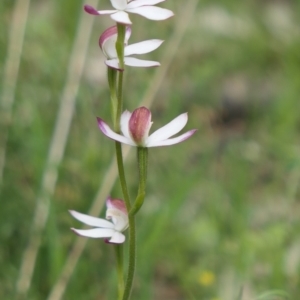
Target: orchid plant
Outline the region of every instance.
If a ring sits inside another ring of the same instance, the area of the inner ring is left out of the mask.
[[[187,113],[183,113],[164,126],[149,134],[150,129],[153,123],[150,110],[145,107],[136,108],[132,113],[126,110],[122,113],[123,102],[123,81],[125,66],[138,67],[158,67],[160,62],[139,59],[131,56],[149,53],[157,49],[164,42],[159,39],[148,40],[128,45],[128,41],[131,35],[132,23],[128,14],[133,13],[138,14],[152,20],[164,20],[173,16],[173,11],[154,6],[165,0],[110,0],[114,10],[98,10],[88,5],[83,6],[86,12],[93,15],[103,15],[108,14],[117,24],[110,27],[101,34],[99,40],[99,46],[106,58],[105,63],[107,67],[108,81],[111,97],[112,128],[101,117],[97,118],[99,128],[104,135],[115,141],[115,148],[119,177],[124,201],[108,197],[106,203],[106,219],[86,215],[70,209],[70,214],[79,221],[93,228],[87,229],[77,229],[71,228],[73,232],[80,236],[92,238],[103,238],[109,244],[113,244],[116,250],[116,255],[118,278],[118,299],[128,300],[130,298],[136,265],[136,241],[135,216],[142,207],[146,194],[146,184],[148,164],[148,148],[162,146],[170,146],[184,141],[189,138],[195,133],[196,129],[190,130],[178,136],[174,137],[186,126],[188,119]],[[124,167],[121,143],[136,147],[137,153],[139,180],[137,195],[134,201],[129,196]],[[127,270],[126,283],[124,279],[123,252],[123,245],[127,240],[124,233],[128,228],[129,258]]]

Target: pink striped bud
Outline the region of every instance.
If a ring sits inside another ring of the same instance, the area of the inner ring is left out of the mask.
[[[151,112],[145,107],[140,107],[133,111],[129,121],[129,130],[131,137],[138,146],[145,146],[145,141],[148,137],[149,131],[152,124],[151,119]]]

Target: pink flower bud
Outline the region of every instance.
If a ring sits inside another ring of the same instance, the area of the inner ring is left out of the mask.
[[[85,12],[89,13],[87,14],[95,15],[99,15],[99,12],[93,7],[89,5],[84,5],[84,8]]]
[[[131,136],[135,143],[139,146],[144,146],[145,142],[145,141],[148,137],[149,131],[152,124],[151,119],[151,112],[145,107],[140,107],[133,111],[129,121],[129,131]]]

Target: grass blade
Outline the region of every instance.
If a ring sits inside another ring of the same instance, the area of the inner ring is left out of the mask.
[[[88,48],[89,40],[94,19],[87,15],[82,13],[79,21],[76,35],[69,62],[68,72],[66,76],[66,80],[61,99],[51,143],[49,148],[49,152],[42,179],[41,189],[36,201],[36,206],[34,214],[31,235],[29,239],[28,245],[24,253],[17,283],[17,294],[21,295],[26,295],[29,290],[38,252],[41,242],[41,237],[48,218],[51,198],[55,190],[58,174],[58,168],[63,158],[65,149],[74,112],[75,102],[85,62],[86,54]],[[95,6],[98,1],[94,1]]]

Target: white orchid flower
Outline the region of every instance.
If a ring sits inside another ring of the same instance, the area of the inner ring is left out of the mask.
[[[115,132],[101,119],[97,118],[99,127],[103,134],[110,138],[119,142],[133,146],[144,147],[148,147],[167,146],[182,142],[190,137],[195,133],[196,129],[191,130],[175,138],[169,138],[183,129],[187,122],[188,118],[187,113],[181,114],[166,125],[157,130],[149,136],[149,131],[152,124],[151,119],[151,111],[144,107],[140,107],[131,113],[128,111],[123,112],[120,123],[123,136]]]
[[[110,243],[123,243],[125,240],[125,236],[121,233],[128,228],[128,215],[125,204],[122,200],[108,198],[106,202],[107,208],[106,215],[106,219],[111,220],[111,222],[104,219],[94,217],[71,210],[69,211],[72,216],[76,219],[87,225],[94,227],[96,228],[91,229],[84,229],[82,230],[71,228],[72,231],[81,236],[93,238],[104,238]]]
[[[93,6],[87,5],[84,6],[84,10],[88,13],[94,15],[102,15],[109,14],[113,20],[118,23],[127,24],[132,24],[130,19],[128,13],[138,14],[148,19],[158,21],[167,19],[173,16],[173,12],[167,9],[153,6],[166,0],[110,0],[114,10],[101,10],[97,11]]]
[[[126,26],[126,30],[124,44],[125,42],[124,53],[124,64],[129,66],[138,67],[151,67],[160,66],[160,63],[155,61],[143,60],[132,57],[129,55],[139,54],[143,54],[151,52],[158,48],[163,42],[162,40],[154,39],[141,42],[129,45],[127,45],[129,39],[131,35],[131,30],[130,26]],[[115,69],[120,70],[118,56],[116,50],[116,43],[118,34],[116,26],[112,26],[103,32],[99,39],[99,45],[104,54],[108,58],[105,62],[107,66]]]

